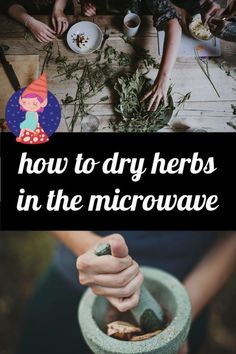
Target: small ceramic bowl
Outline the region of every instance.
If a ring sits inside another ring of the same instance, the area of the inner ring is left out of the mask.
[[[103,34],[99,26],[92,22],[88,21],[82,21],[73,25],[69,30],[67,34],[67,42],[70,48],[76,53],[83,55],[89,54],[97,50],[101,45],[103,38]],[[78,36],[83,36],[85,37],[87,42],[83,45],[80,47],[77,42],[78,42]]]

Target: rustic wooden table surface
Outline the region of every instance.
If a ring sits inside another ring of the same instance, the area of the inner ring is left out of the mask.
[[[208,131],[228,132],[236,130],[227,124],[230,122],[236,124],[231,106],[236,100],[236,43],[222,42],[222,56],[218,61],[224,64],[225,70],[230,70],[231,76],[227,75],[214,60],[209,60],[209,69],[214,83],[220,94],[219,99],[194,58],[178,58],[173,71],[172,80],[176,92],[186,93],[191,91],[191,99],[178,114],[178,120],[188,126],[206,129]],[[43,45],[35,41],[32,37],[27,38],[25,28],[19,24],[3,16],[0,16],[0,44],[9,46],[7,54],[11,55],[32,54],[39,55],[40,67],[42,67],[45,57],[45,53],[42,49]],[[107,16],[98,16],[94,19],[103,31],[105,27],[111,28],[111,34],[107,43],[119,50],[127,51],[131,50],[130,46],[126,45],[121,37],[122,21],[121,17]],[[150,50],[151,54],[157,57],[159,53],[157,35],[156,31],[152,24],[152,16],[143,16],[141,28],[136,39],[141,45]],[[75,82],[69,81],[65,81],[61,82],[59,78],[55,78],[56,74],[56,66],[53,62],[49,64],[48,72],[49,74],[48,80],[49,90],[55,94],[60,101],[64,97],[66,92],[73,96],[75,89]],[[96,104],[90,112],[99,116],[101,130],[108,130],[107,123],[114,114],[111,102]],[[66,45],[65,38],[57,39],[62,55],[66,55],[71,61],[75,61],[76,55]],[[99,97],[106,95],[108,89],[104,88],[96,97],[91,98],[89,103],[92,105],[99,101]],[[62,119],[60,127],[61,132],[67,130],[64,119]],[[49,20],[47,16],[36,16],[47,24]],[[63,114],[68,115],[73,108],[72,106],[68,106]],[[76,22],[75,17],[71,16],[69,18],[70,23]],[[95,54],[91,54],[87,59],[93,59]],[[163,130],[166,131],[171,131],[170,127]],[[155,78],[155,72],[151,73]],[[55,44],[53,48],[58,48]]]

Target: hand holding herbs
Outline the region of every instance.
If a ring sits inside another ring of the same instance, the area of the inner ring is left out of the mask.
[[[158,78],[157,78],[153,85],[143,97],[142,96],[141,102],[143,102],[148,99],[149,99],[149,102],[147,110],[150,111],[156,111],[158,107],[162,100],[163,101],[165,105],[166,101],[166,98],[168,86],[168,82],[166,79],[162,81],[159,81]]]
[[[117,83],[115,85],[115,89],[118,93],[120,100],[119,104],[115,108],[116,112],[120,113],[121,118],[119,122],[112,123],[115,131],[123,132],[151,132],[159,130],[167,124],[171,117],[174,109],[174,105],[171,93],[172,88],[170,86],[167,93],[167,102],[166,106],[162,101],[156,110],[148,111],[148,106],[146,102],[141,100],[143,96],[150,88],[150,80],[137,69],[134,74],[127,74],[117,79]]]

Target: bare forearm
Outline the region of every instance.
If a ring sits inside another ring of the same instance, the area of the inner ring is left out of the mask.
[[[54,6],[54,10],[56,7],[56,9],[60,9],[60,10],[64,11],[65,8],[68,0],[55,0]]]
[[[223,236],[222,237],[197,266],[184,281],[185,286],[189,293],[192,304],[192,316],[194,320],[201,311],[213,298],[222,288],[236,268],[236,233]]]
[[[79,256],[95,245],[100,239],[101,237],[94,233],[90,231],[51,231],[52,235],[55,237],[65,245],[77,256]]]
[[[174,19],[169,21],[166,27],[164,44],[163,53],[162,59],[158,75],[159,78],[164,77],[169,78],[176,60],[180,45],[182,30],[180,25],[177,19]]]
[[[23,24],[25,24],[30,16],[27,12],[25,8],[22,6],[18,4],[14,4],[9,8],[8,13],[12,18],[19,22]]]

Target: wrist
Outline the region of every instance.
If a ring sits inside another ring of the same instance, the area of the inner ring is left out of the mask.
[[[156,82],[158,82],[160,84],[167,84],[170,78],[170,74],[166,72],[162,72],[160,69],[159,72],[155,81]]]
[[[60,241],[65,245],[77,256],[79,256],[86,252],[90,249],[94,247],[100,241],[101,237],[91,231],[52,231],[52,234]]]
[[[64,13],[65,6],[63,6],[59,4],[55,4],[53,9],[53,13]]]
[[[27,14],[24,19],[24,25],[26,28],[30,28],[31,24],[35,21],[36,21],[31,15]]]

